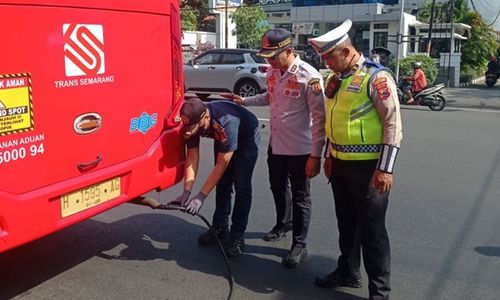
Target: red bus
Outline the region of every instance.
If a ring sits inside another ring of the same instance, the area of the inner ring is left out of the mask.
[[[183,175],[184,149],[179,131],[180,122],[178,113],[183,97],[182,57],[179,2],[175,0],[7,0],[0,3],[0,26],[2,30],[2,42],[0,48],[0,252],[26,243],[98,214],[154,189],[164,189],[180,181]]]

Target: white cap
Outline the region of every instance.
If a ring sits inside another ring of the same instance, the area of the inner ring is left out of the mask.
[[[348,39],[348,32],[352,26],[352,22],[350,19],[346,19],[341,25],[326,33],[318,37],[308,39],[308,41],[319,55],[322,55],[331,51],[337,46]]]

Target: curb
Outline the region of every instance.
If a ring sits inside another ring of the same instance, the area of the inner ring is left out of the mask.
[[[480,76],[482,77],[479,77],[470,81],[465,83],[461,83],[459,84],[459,88],[462,88],[467,87],[480,81],[485,80],[485,76]]]

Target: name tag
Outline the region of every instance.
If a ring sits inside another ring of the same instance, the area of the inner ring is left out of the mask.
[[[361,92],[361,86],[363,81],[366,76],[366,73],[361,73],[360,71],[360,73],[355,75],[350,84],[346,89],[348,91],[359,93]]]

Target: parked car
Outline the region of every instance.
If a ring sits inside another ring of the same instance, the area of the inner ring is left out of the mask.
[[[283,0],[260,0],[260,2],[259,0],[260,4],[265,4],[263,5],[270,4],[277,4],[281,2]]]
[[[195,93],[200,99],[205,100],[213,93],[234,93],[246,97],[255,95],[262,92],[267,88],[266,83],[266,73],[270,65],[266,63],[265,59],[256,55],[258,51],[249,49],[211,49],[198,56],[184,64],[184,70],[185,92]]]

